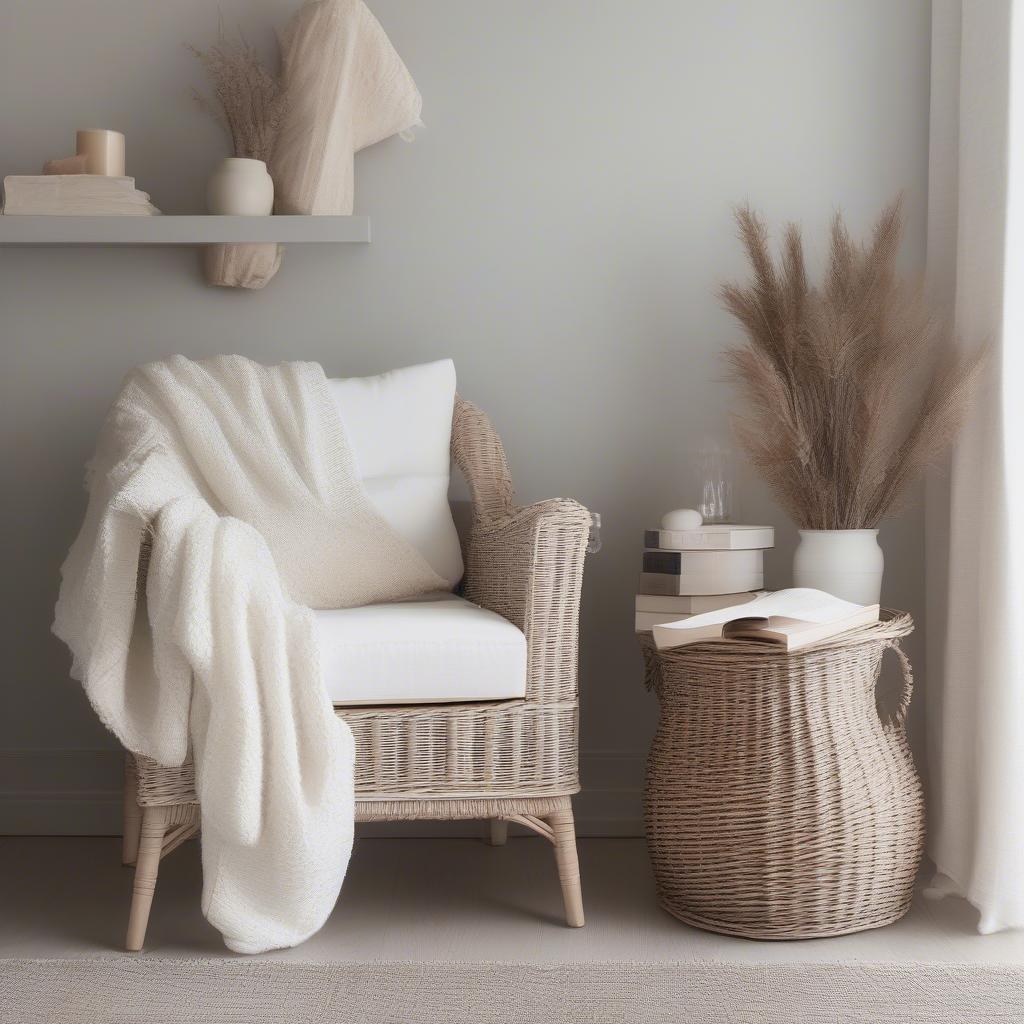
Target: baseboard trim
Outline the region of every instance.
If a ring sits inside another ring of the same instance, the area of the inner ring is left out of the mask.
[[[26,797],[18,794],[0,793],[0,836],[25,835],[111,836],[121,834],[122,799],[120,792],[102,791],[90,794],[82,790],[67,794]]]
[[[120,834],[122,807],[121,777],[122,755],[119,750],[33,750],[0,750],[0,835],[56,835],[107,836]],[[620,751],[588,751],[581,755],[584,790],[573,799],[578,835],[592,837],[642,835],[642,802],[643,754]],[[356,833],[361,836],[479,836],[482,826],[476,821],[450,822],[418,821],[359,824]]]

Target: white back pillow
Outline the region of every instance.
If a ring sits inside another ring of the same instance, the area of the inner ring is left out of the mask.
[[[433,569],[454,588],[464,574],[459,541],[448,500],[450,473],[450,440],[456,384],[455,368],[451,358],[396,370],[373,377],[328,380],[329,386],[338,405],[356,466],[365,488],[383,518],[424,556]]]

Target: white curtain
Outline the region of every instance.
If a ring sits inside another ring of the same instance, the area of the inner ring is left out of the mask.
[[[931,801],[928,851],[938,870],[932,892],[963,895],[980,911],[980,932],[1024,926],[1024,0],[934,0],[929,205],[929,274],[935,293],[949,297],[960,344],[991,344],[987,376],[974,411],[953,453],[948,484],[931,482],[928,494],[928,659],[927,704]]]

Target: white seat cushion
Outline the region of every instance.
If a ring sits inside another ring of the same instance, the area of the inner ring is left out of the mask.
[[[517,698],[525,696],[526,668],[526,639],[521,631],[502,617],[452,594],[443,593],[403,602],[337,610],[314,611],[324,683],[333,703],[343,706],[478,701]]]
[[[330,379],[329,387],[338,405],[358,472],[370,499],[387,522],[423,555],[429,564],[453,588],[463,576],[461,548],[448,501],[450,474],[450,442],[456,383],[453,361],[447,359],[364,378]]]

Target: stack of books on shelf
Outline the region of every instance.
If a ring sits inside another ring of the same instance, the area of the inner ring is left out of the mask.
[[[645,531],[643,561],[636,598],[635,631],[651,631],[654,626],[752,601],[764,593],[763,551],[774,546],[773,527],[726,524],[707,524],[684,530],[654,529]]]
[[[161,212],[150,203],[148,194],[135,188],[134,178],[87,174],[51,174],[47,175],[11,175],[4,178],[4,196],[2,213],[6,215],[155,215]]]

